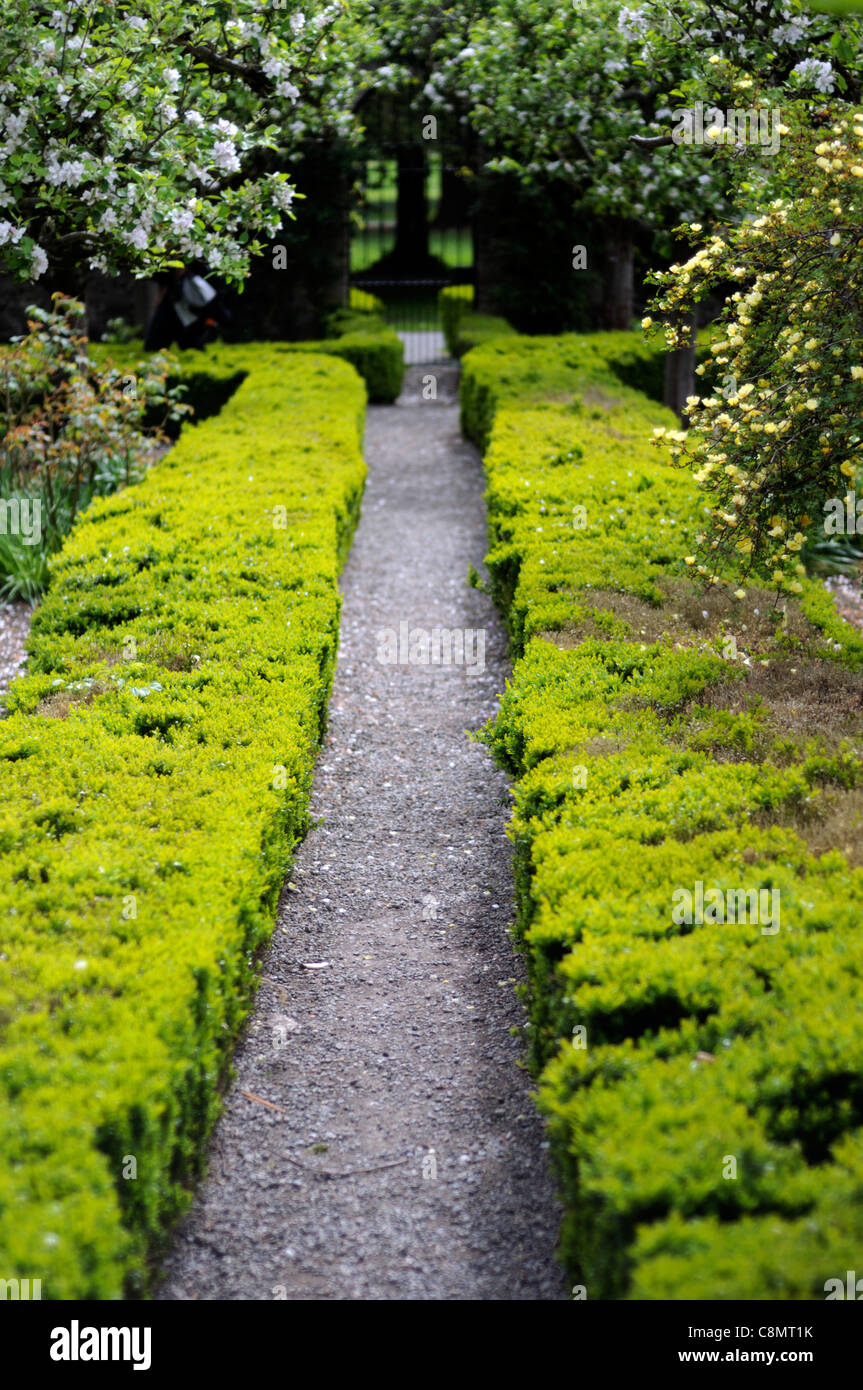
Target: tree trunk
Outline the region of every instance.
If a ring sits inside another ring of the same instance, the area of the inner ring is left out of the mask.
[[[605,260],[603,310],[604,326],[611,330],[631,330],[634,310],[634,245],[630,227],[624,222],[613,222],[607,225]]]
[[[696,336],[695,315],[676,315],[674,321],[678,327],[686,327],[689,331],[689,343],[665,354],[665,365],[663,403],[682,419],[686,398],[695,394]]]
[[[465,227],[470,222],[471,194],[467,180],[455,169],[444,165],[441,171],[441,197],[433,225],[437,228],[445,229]]]
[[[394,259],[409,266],[424,263],[429,255],[426,188],[426,166],[425,151],[421,145],[401,145],[398,150],[397,169],[396,239],[393,254]]]

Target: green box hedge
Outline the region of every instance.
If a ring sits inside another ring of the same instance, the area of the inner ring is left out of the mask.
[[[392,403],[400,394],[404,371],[404,346],[397,333],[386,326],[382,321],[369,316],[367,322],[358,317],[342,325],[344,330],[339,335],[316,342],[283,344],[292,351],[305,351],[317,354],[324,353],[342,358],[353,366],[366,383],[369,399],[373,403]]]
[[[353,369],[331,358],[252,346],[223,351],[225,371],[246,377],[219,417],[185,429],[176,448],[138,485],[92,505],[80,519],[57,560],[52,584],[34,619],[28,675],[12,687],[9,717],[0,724],[0,888],[4,918],[0,964],[0,1266],[3,1277],[41,1278],[43,1298],[117,1298],[144,1288],[147,1255],[188,1200],[228,1068],[231,1044],[249,1005],[257,954],[272,932],[274,905],[296,844],[305,833],[313,764],[322,731],[336,655],[340,599],[336,580],[359,513],[365,473],[360,447],[365,392]]]
[[[444,287],[439,291],[438,300],[445,341],[450,355],[460,358],[475,347],[497,338],[514,334],[514,330],[505,318],[494,315],[475,313],[471,307],[474,301],[474,288],[471,284]]]
[[[653,426],[675,425],[670,413],[623,385],[609,364],[639,344],[599,335],[503,341],[477,350],[464,361],[461,408],[467,429],[486,448],[492,589],[508,621],[518,663],[486,740],[517,782],[512,827],[521,939],[529,968],[530,1048],[565,1204],[563,1252],[570,1275],[595,1299],[824,1299],[825,1282],[859,1266],[863,1215],[863,873],[835,849],[812,851],[806,832],[836,805],[853,807],[863,779],[863,637],[840,620],[823,588],[807,581],[800,604],[784,617],[757,588],[741,599],[703,592],[689,581],[682,559],[692,549],[704,505],[688,473],[672,469],[650,441]],[[804,677],[807,663],[819,681],[851,702],[850,734],[831,743],[803,735],[768,711],[771,686]],[[780,891],[780,930],[768,934],[752,921],[674,923],[673,893],[701,881],[707,887]],[[732,710],[732,692],[760,671],[766,697]],[[733,663],[723,643],[733,627],[746,644]]]
[[[401,339],[379,316],[375,296],[363,295],[372,305],[356,304],[332,312],[327,321],[328,337],[324,340],[305,342],[273,342],[267,346],[277,353],[302,352],[340,357],[351,364],[364,380],[370,402],[391,403],[400,393],[404,370],[404,349]],[[198,413],[208,414],[221,408],[225,398],[236,385],[237,364],[245,362],[244,345],[225,344],[217,341],[203,350],[170,351],[180,365],[180,377],[187,384]],[[143,352],[141,342],[92,344],[90,352],[98,364],[111,360],[118,367],[127,366],[131,372]],[[248,350],[255,354],[261,345],[248,345]]]
[[[456,355],[455,349],[456,337],[459,323],[463,316],[471,312],[474,299],[474,285],[456,285],[442,288],[438,294],[438,302],[444,336],[447,348],[451,355]]]

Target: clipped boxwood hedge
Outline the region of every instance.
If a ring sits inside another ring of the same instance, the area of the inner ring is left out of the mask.
[[[812,581],[783,619],[764,589],[738,599],[694,587],[681,560],[692,548],[703,504],[688,473],[671,469],[650,439],[653,426],[674,424],[671,415],[622,383],[608,363],[641,350],[631,334],[503,341],[477,350],[464,361],[462,408],[466,428],[486,448],[492,589],[509,622],[517,665],[487,738],[501,764],[517,778],[513,824],[520,938],[528,961],[530,1047],[565,1204],[563,1252],[571,1276],[594,1299],[824,1299],[826,1281],[859,1267],[863,1226],[863,873],[835,849],[812,851],[807,834],[862,784],[863,638],[839,618],[827,593]],[[777,724],[769,706],[771,687],[805,680],[807,667],[856,707],[851,737],[826,743]],[[749,921],[674,925],[672,894],[701,881],[706,888],[780,890],[781,920],[774,934]],[[759,679],[768,696],[732,710],[726,694]],[[745,642],[735,661],[724,644],[733,627]]]
[[[505,318],[494,315],[475,313],[471,307],[474,301],[474,288],[471,284],[444,287],[439,291],[438,300],[445,341],[450,355],[460,358],[473,348],[496,338],[514,334],[514,330]]]
[[[385,308],[383,301],[377,296],[352,285],[349,290],[348,307],[352,310],[374,315],[382,316]]]
[[[471,312],[474,299],[474,286],[469,284],[443,287],[438,294],[438,302],[444,336],[447,348],[451,355],[456,355],[455,350],[456,334],[460,320],[466,314]]]
[[[404,370],[404,346],[397,333],[385,325],[383,321],[369,316],[343,324],[339,335],[315,342],[283,344],[293,351],[324,353],[342,358],[353,366],[366,383],[369,399],[372,403],[392,403],[400,394]]]
[[[308,342],[275,342],[267,346],[280,353],[302,352],[340,357],[353,366],[365,382],[370,402],[390,403],[399,396],[404,372],[404,347],[397,333],[379,317],[377,297],[363,294],[361,299],[371,301],[370,304],[354,303],[354,291],[348,308],[336,310],[328,318],[326,339]],[[197,350],[171,351],[170,356],[180,363],[181,379],[188,385],[198,413],[208,414],[220,408],[236,384],[232,379],[243,363],[254,359],[260,345],[209,344],[203,352]],[[141,342],[92,344],[90,350],[98,364],[109,360],[119,367],[127,365],[131,371],[144,352]],[[244,356],[244,350],[253,353],[253,359]]]
[[[177,446],[140,484],[89,507],[58,556],[52,586],[34,618],[28,675],[14,684],[1,730],[0,883],[4,917],[0,972],[0,1270],[4,1277],[41,1278],[43,1298],[116,1298],[143,1289],[146,1256],[187,1202],[228,1067],[231,1043],[249,1005],[256,953],[271,934],[274,906],[295,846],[305,832],[313,763],[324,725],[338,638],[338,575],[360,508],[365,472],[360,447],[365,392],[353,369],[328,357],[251,346],[223,351],[225,371],[249,373],[219,417],[184,430]]]

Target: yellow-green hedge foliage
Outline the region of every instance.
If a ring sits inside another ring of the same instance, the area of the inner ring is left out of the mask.
[[[734,679],[715,645],[643,637],[626,616],[625,594],[655,607],[667,598],[666,580],[686,584],[684,564],[704,505],[688,474],[672,470],[650,441],[653,426],[673,423],[664,409],[623,385],[608,364],[641,354],[635,336],[601,334],[587,338],[515,339],[479,349],[465,360],[461,403],[469,428],[486,446],[493,592],[508,618],[518,664],[488,739],[500,762],[518,778],[513,825],[520,933],[528,962],[531,1048],[566,1207],[563,1248],[570,1274],[594,1298],[824,1298],[824,1282],[859,1266],[863,1203],[863,875],[834,850],[816,859],[789,822],[815,812],[828,791],[862,784],[861,741],[828,753],[809,744],[775,759],[745,756],[759,717],[714,710],[709,740],[680,714],[715,682]],[[674,925],[672,893],[700,881],[707,887],[780,890],[780,931],[765,935],[757,923]],[[863,639],[839,619],[823,588],[807,583],[801,606],[820,633],[794,659],[821,658],[860,671]],[[621,594],[620,604],[596,602],[596,590]]]
[[[473,348],[498,337],[510,335],[515,332],[506,319],[500,316],[475,313],[472,309],[474,298],[474,287],[470,285],[447,286],[439,291],[438,299],[445,342],[451,355],[460,358]]]
[[[360,447],[365,391],[353,369],[328,357],[280,352],[268,347],[224,350],[226,370],[248,374],[220,415],[191,428],[143,483],[89,507],[58,556],[52,585],[34,620],[28,675],[13,687],[10,717],[0,725],[0,891],[4,921],[0,965],[0,1276],[41,1278],[43,1298],[116,1298],[143,1287],[146,1255],[186,1203],[227,1070],[231,1044],[249,1004],[256,953],[271,934],[274,905],[295,845],[305,832],[313,763],[324,725],[338,638],[338,573],[358,517],[365,473]]]
[[[364,380],[369,398],[372,402],[391,403],[400,394],[404,370],[404,347],[397,333],[367,307],[334,310],[328,317],[327,338],[306,342],[275,342],[264,344],[227,344],[217,341],[202,350],[171,350],[169,355],[180,365],[180,379],[187,383],[198,410],[220,409],[235,372],[263,351],[284,355],[291,352],[308,352],[339,357],[350,363]],[[98,364],[110,360],[117,366],[132,369],[143,354],[142,343],[134,341],[121,344],[91,344],[90,353]]]
[[[349,290],[349,296],[348,307],[352,310],[375,315],[382,315],[385,307],[383,301],[377,296],[353,286]]]

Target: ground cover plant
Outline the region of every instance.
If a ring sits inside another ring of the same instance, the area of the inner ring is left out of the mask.
[[[305,832],[313,760],[324,727],[338,635],[338,573],[358,515],[365,473],[359,446],[365,390],[349,365],[319,355],[239,348],[233,369],[246,377],[220,415],[184,431],[178,444],[142,483],[91,503],[55,561],[52,584],[33,621],[28,674],[10,691],[10,716],[0,725],[3,940],[0,967],[0,1264],[10,1278],[41,1274],[44,1298],[115,1298],[144,1289],[148,1254],[186,1203],[218,1105],[232,1041],[250,1002],[256,953],[272,931],[273,908],[296,844]]]
[[[0,538],[0,599],[35,599],[48,583],[50,555],[56,553],[78,514],[94,498],[139,480],[167,441],[163,426],[178,425],[190,409],[179,400],[179,387],[166,385],[170,362],[159,354],[139,364],[134,377],[107,364],[102,371],[89,355],[86,335],[82,332],[84,305],[55,294],[51,310],[31,308],[28,334],[0,351],[0,496],[7,520]],[[142,426],[146,415],[152,424],[145,434]]]
[[[0,350],[0,501],[7,521],[0,535],[0,600],[24,599],[33,605],[50,582],[50,562],[78,515],[97,496],[105,496],[140,479],[189,419],[200,420],[219,410],[260,358],[260,348],[214,345],[206,355],[196,350],[149,355],[135,336],[92,345],[82,331],[83,305],[57,294],[51,311],[33,308],[29,335]],[[351,363],[365,382],[370,401],[392,401],[400,394],[405,352],[400,337],[382,321],[380,301],[357,290],[348,306],[328,315],[326,340],[289,344],[294,352],[326,353]]]
[[[507,618],[518,663],[497,717],[484,734],[501,764],[517,779],[513,823],[521,940],[529,969],[530,1048],[565,1199],[564,1255],[578,1294],[592,1298],[824,1298],[827,1281],[852,1268],[863,1227],[861,1062],[859,921],[863,895],[859,829],[863,802],[863,639],[839,619],[822,587],[804,577],[798,599],[778,599],[767,580],[737,591],[695,583],[685,562],[707,506],[689,475],[672,469],[650,443],[653,428],[674,428],[667,411],[624,385],[609,363],[627,353],[623,334],[493,342],[465,358],[462,404],[466,428],[485,448],[492,590]],[[689,911],[700,890],[709,906]]]

